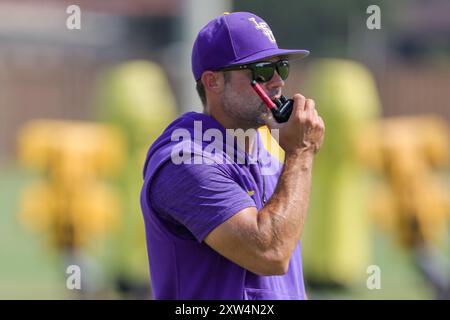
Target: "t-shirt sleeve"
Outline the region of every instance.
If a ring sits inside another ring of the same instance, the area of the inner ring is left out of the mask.
[[[169,161],[158,170],[153,179],[149,191],[149,202],[158,213],[169,216],[187,228],[200,243],[214,229],[235,214],[245,208],[255,207],[255,203],[245,190],[224,171],[218,165],[198,164],[188,164],[176,165]]]

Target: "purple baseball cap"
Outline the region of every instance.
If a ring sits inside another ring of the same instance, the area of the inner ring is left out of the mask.
[[[203,72],[208,70],[215,71],[225,67],[250,63],[264,58],[268,58],[276,56],[281,56],[291,60],[305,57],[309,54],[309,50],[301,50],[279,49],[274,36],[268,24],[261,18],[254,14],[246,12],[235,12],[233,13],[227,13],[212,20],[204,27],[199,32],[193,46],[191,62],[193,74],[196,81],[200,79]]]

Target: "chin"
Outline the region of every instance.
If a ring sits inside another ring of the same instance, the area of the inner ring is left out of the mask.
[[[256,120],[255,123],[256,127],[259,127],[264,125],[267,123],[263,120],[263,116],[265,112],[260,114],[254,119]]]

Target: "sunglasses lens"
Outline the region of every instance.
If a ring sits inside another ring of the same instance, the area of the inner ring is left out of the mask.
[[[289,64],[287,61],[283,61],[279,63],[278,66],[277,70],[282,80],[286,80],[289,74]]]
[[[253,67],[254,79],[260,82],[266,82],[271,80],[273,76],[276,69],[282,80],[286,80],[289,74],[289,65],[288,61],[282,61],[275,63],[265,63],[265,62],[257,64]]]
[[[266,82],[270,80],[273,76],[274,72],[274,67],[270,65],[265,65],[267,66],[262,65],[258,66],[257,64],[254,69],[254,76],[257,81],[262,82]]]

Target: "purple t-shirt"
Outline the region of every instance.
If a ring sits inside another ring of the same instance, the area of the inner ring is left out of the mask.
[[[204,114],[190,112],[181,116],[169,125],[159,138],[153,143],[148,153],[144,169],[144,183],[141,194],[141,205],[145,223],[152,289],[156,299],[305,299],[305,294],[302,270],[300,244],[298,244],[291,257],[288,272],[281,276],[259,276],[243,268],[222,256],[204,243],[205,237],[219,225],[244,208],[255,207],[260,210],[273,193],[282,167],[280,163],[265,150],[258,135],[255,152],[253,158],[239,151],[223,127],[213,118]]]

